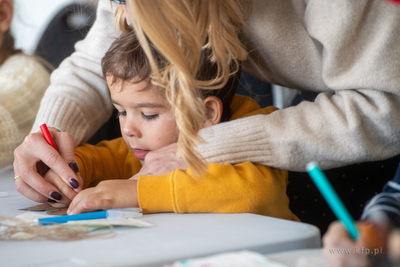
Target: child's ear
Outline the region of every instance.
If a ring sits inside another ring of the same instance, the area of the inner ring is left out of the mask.
[[[0,1],[0,32],[5,32],[10,28],[13,17],[13,2],[10,0],[2,0],[4,1]]]
[[[204,104],[206,111],[206,120],[204,123],[203,128],[205,128],[219,123],[220,122],[223,110],[223,106],[222,102],[218,97],[214,96],[209,96],[204,100]]]

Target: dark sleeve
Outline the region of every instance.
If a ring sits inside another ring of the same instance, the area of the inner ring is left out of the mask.
[[[393,179],[393,180],[386,183],[381,193],[372,198],[366,206],[360,219],[364,219],[370,216],[374,213],[378,212],[382,212],[388,217],[391,222],[395,227],[400,228],[400,166],[399,166]]]

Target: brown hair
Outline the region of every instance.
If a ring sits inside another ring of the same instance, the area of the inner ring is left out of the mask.
[[[4,33],[4,38],[3,43],[1,47],[1,53],[3,53],[8,56],[4,57],[6,58],[14,54],[22,52],[21,51],[14,48],[14,39],[11,33],[10,29],[9,29],[5,32]]]
[[[147,79],[151,80],[152,69],[149,61],[134,32],[122,33],[119,38],[115,40],[101,61],[102,70],[104,77],[111,76],[113,84],[119,80],[137,83]],[[204,99],[209,96],[215,96],[221,99],[223,106],[223,110],[221,122],[228,121],[231,115],[230,108],[231,103],[240,79],[240,70],[233,76],[231,76],[225,86],[220,89],[212,90],[197,90],[200,97]],[[210,61],[210,50],[205,48],[200,61],[201,65],[197,74],[197,79],[201,81],[207,81],[215,78],[217,74],[218,68],[217,64]],[[149,42],[152,55],[159,69],[167,67],[169,63],[153,45]]]

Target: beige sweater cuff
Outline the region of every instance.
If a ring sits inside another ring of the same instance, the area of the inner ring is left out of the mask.
[[[200,135],[204,140],[206,142],[198,144],[197,150],[208,162],[219,163],[225,163],[225,162],[233,164],[249,161],[258,164],[269,165],[271,158],[271,151],[269,143],[265,141],[267,140],[263,121],[264,115],[257,115],[246,118],[239,119],[225,123],[218,124],[211,127],[205,128],[200,131]]]

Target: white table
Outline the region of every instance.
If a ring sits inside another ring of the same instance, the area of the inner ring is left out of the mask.
[[[264,254],[292,250],[320,247],[320,232],[316,226],[252,214],[184,214],[162,213],[158,214],[145,215],[142,220],[152,223],[156,227],[146,228],[116,228],[117,237],[109,239],[101,238],[66,242],[46,241],[0,241],[0,266],[160,266],[177,260],[210,255],[230,251],[250,250]],[[13,179],[14,173],[10,170],[0,173],[0,192],[8,192],[8,196],[0,198],[0,215],[15,216],[25,212],[17,209],[38,204],[25,198],[16,191]]]

